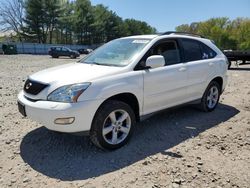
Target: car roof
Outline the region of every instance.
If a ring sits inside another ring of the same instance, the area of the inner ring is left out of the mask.
[[[69,47],[63,46],[50,46],[50,48],[67,48]]]
[[[211,48],[219,54],[222,52],[216,46],[213,41],[202,36],[197,34],[190,33],[184,32],[180,32],[170,31],[168,32],[162,33],[150,35],[138,35],[126,37],[123,38],[140,39],[153,40],[170,39],[174,39],[178,38],[185,39],[191,39],[199,41],[205,44]]]

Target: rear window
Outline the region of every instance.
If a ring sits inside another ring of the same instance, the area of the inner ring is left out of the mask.
[[[216,52],[206,45],[202,43],[200,43],[200,45],[202,53],[202,59],[209,59],[213,58],[218,54]]]
[[[185,60],[186,62],[191,61],[201,60],[202,58],[202,56],[199,42],[194,40],[186,39],[182,39],[182,45],[184,50],[185,56]]]

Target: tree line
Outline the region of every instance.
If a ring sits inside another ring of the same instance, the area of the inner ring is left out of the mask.
[[[190,24],[184,24],[176,27],[176,31],[183,32],[190,32],[192,33],[201,35],[205,37],[213,40],[219,48],[224,49],[230,49],[234,50],[238,49],[243,50],[250,50],[250,19],[248,18],[237,18],[233,20],[228,19],[230,18],[224,17],[220,17],[222,18],[212,18],[206,21],[202,22],[194,22]]]
[[[156,29],[145,22],[133,19],[126,19],[124,20],[115,13],[115,12],[100,4],[92,7],[90,0],[11,0],[7,0],[0,5],[0,29],[6,31],[14,31],[16,34],[16,39],[20,41],[30,42],[45,43],[72,44],[97,44],[104,43],[113,39],[125,36],[156,33]]]
[[[145,22],[133,19],[123,19],[120,17],[113,11],[101,4],[95,6],[91,5],[90,0],[6,0],[0,4],[0,30],[7,31],[13,31],[16,33],[15,38],[16,40],[26,42],[48,43],[61,44],[99,44],[104,43],[116,38],[133,35],[148,34],[157,33],[156,29]],[[176,31],[188,32],[198,34],[211,39],[222,49],[250,49],[250,18],[239,18],[232,20],[226,17],[219,18],[212,18],[206,21],[200,22],[194,22],[190,24],[184,24],[176,27]]]

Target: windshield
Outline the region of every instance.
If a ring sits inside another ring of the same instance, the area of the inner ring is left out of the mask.
[[[124,38],[122,39],[117,39],[110,42],[104,45],[93,52],[85,58],[80,61],[81,63],[94,64],[110,66],[125,66],[131,63],[132,58],[142,50],[150,41],[149,39],[140,39]]]

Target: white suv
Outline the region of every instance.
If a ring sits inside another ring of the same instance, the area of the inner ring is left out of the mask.
[[[113,149],[120,147],[126,143],[131,135],[137,121],[148,115],[161,110],[178,105],[191,102],[198,102],[202,110],[207,111],[214,110],[225,87],[227,82],[227,60],[223,53],[209,40],[201,37],[185,33],[168,32],[160,35],[147,35],[127,37],[114,40],[102,46],[78,62],[60,66],[41,71],[28,77],[23,89],[18,96],[18,106],[21,113],[41,123],[51,130],[70,133],[88,132],[93,143],[102,148]]]

